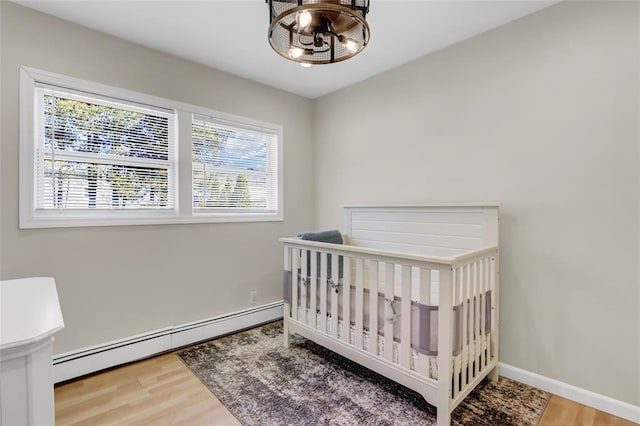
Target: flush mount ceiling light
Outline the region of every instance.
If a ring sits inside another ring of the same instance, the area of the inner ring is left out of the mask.
[[[366,18],[369,8],[369,0],[332,0],[328,1],[306,0],[266,0],[269,6],[270,16],[270,23],[268,35],[271,47],[279,54],[285,58],[305,65],[334,63],[349,59],[362,51],[369,41],[370,33]]]

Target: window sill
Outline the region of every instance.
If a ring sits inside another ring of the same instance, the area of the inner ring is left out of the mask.
[[[266,222],[283,221],[283,214],[273,213],[269,214],[263,213],[237,213],[232,215],[223,213],[212,213],[208,214],[199,214],[190,216],[163,215],[140,217],[131,216],[121,217],[114,217],[110,215],[102,215],[99,217],[67,217],[37,216],[20,221],[20,229],[35,229],[58,228],[83,227],[128,226],[165,225],[221,223],[254,222]]]

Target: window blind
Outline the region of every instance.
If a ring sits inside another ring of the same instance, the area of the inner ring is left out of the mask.
[[[267,131],[221,122],[211,118],[194,116],[192,123],[192,173],[193,207],[196,212],[228,211],[257,212],[276,212],[278,203],[278,189],[277,139],[276,135]]]
[[[175,160],[172,145],[173,114],[159,109],[154,109],[130,103],[44,86],[35,88],[35,135],[36,187],[34,204],[37,210],[163,210],[174,209],[174,186]]]

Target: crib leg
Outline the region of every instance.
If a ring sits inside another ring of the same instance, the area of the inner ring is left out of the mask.
[[[437,426],[450,426],[451,422],[451,414],[449,410],[449,405],[447,402],[446,406],[438,406],[437,409]]]
[[[289,328],[287,319],[286,314],[287,310],[285,309],[285,317],[283,321],[283,344],[285,348],[289,348],[290,346],[290,339]],[[286,303],[284,308],[289,307]]]
[[[283,339],[283,343],[285,348],[289,348],[290,346],[289,335],[288,330],[285,330],[284,332]]]
[[[437,426],[450,426],[451,418],[450,406],[451,401],[450,396],[450,389],[447,385],[443,388],[439,386],[437,395],[437,399],[434,404],[437,410],[437,415],[436,422]],[[426,392],[421,392],[422,396],[428,401]],[[441,385],[440,381],[437,385]]]
[[[493,382],[497,382],[498,380],[499,375],[498,366],[495,366],[488,374],[489,380]]]

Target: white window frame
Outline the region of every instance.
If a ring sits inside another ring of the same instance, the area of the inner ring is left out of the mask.
[[[19,67],[19,118],[20,122],[19,195],[20,229],[41,228],[108,226],[235,222],[262,222],[283,220],[283,126],[242,117],[176,101],[26,67]],[[48,85],[68,90],[86,93],[91,96],[102,97],[150,106],[154,108],[172,111],[174,115],[173,138],[173,150],[176,160],[174,171],[174,209],[72,211],[62,209],[53,211],[37,212],[35,202],[36,183],[35,128],[36,107],[35,102],[35,89],[37,85]],[[192,203],[191,125],[193,115],[207,116],[217,120],[274,134],[277,138],[277,207],[275,212],[245,212],[237,210],[231,211],[194,212]]]

